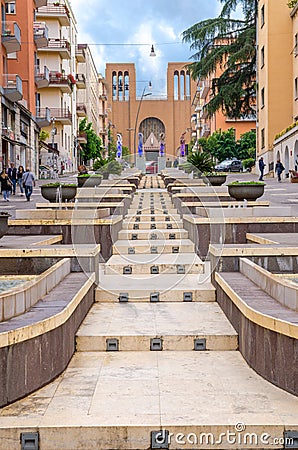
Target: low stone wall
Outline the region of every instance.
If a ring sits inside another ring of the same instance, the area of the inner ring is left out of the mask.
[[[298,285],[296,286],[290,283],[286,280],[276,276],[263,268],[245,258],[240,258],[240,272],[256,284],[265,292],[276,300],[284,306],[298,312]]]
[[[0,322],[10,319],[23,313],[34,305],[42,298],[50,292],[66,275],[70,273],[71,268],[70,259],[64,259],[48,269],[40,275],[37,275],[36,278],[25,283],[19,288],[15,288],[8,293],[0,296]]]
[[[55,316],[55,326],[52,318],[46,319],[40,324],[36,325],[40,328],[40,333],[33,333],[34,326],[29,326],[32,330],[33,338],[22,339],[22,330],[9,331],[9,344],[3,346],[3,333],[0,334],[0,408],[19,399],[31,393],[52,381],[65,370],[69,362],[75,351],[75,336],[78,329],[93,303],[95,287],[94,278],[88,280],[68,306],[59,316]],[[13,344],[13,334],[17,335]]]
[[[298,395],[298,380],[297,376],[298,354],[298,340],[282,333],[266,328],[264,319],[264,326],[259,325],[254,321],[245,316],[231,299],[219,283],[215,282],[217,297],[217,301],[239,335],[239,350],[247,362],[257,373],[270,382],[294,395]],[[256,317],[259,314],[255,312]]]

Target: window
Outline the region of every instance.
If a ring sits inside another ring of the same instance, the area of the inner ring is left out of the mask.
[[[295,100],[297,100],[298,92],[298,78],[296,77],[294,81],[294,96]]]
[[[293,52],[295,57],[296,57],[298,53],[297,49],[298,51],[297,47],[298,43],[298,37],[297,32],[294,37],[294,48]]]
[[[265,146],[265,129],[263,129],[265,128],[261,129],[261,148],[264,148]]]
[[[260,14],[261,28],[264,25],[265,21],[265,8],[264,4],[261,8],[261,16]]]
[[[265,91],[263,87],[261,90],[261,108],[264,108],[265,104]]]
[[[6,14],[16,14],[16,12],[15,1],[12,1],[5,4],[5,10]]]
[[[265,50],[263,46],[261,49],[260,63],[261,69],[264,66],[265,62]]]

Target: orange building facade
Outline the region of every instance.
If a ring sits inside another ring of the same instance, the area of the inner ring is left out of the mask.
[[[130,148],[131,154],[136,154],[137,150],[138,133],[143,133],[144,151],[147,160],[157,160],[161,142],[164,141],[166,156],[179,157],[181,136],[184,136],[187,144],[191,139],[191,118],[192,110],[191,101],[196,89],[196,84],[190,77],[185,67],[186,63],[169,63],[167,70],[167,92],[165,97],[158,97],[154,95],[154,85],[151,91],[145,82],[141,96],[137,96],[137,85],[135,65],[131,63],[112,63],[106,65],[106,79],[109,100],[108,111],[109,129],[114,138],[121,133],[123,146]]]

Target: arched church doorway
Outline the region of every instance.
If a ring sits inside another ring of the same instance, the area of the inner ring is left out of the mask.
[[[154,117],[150,117],[142,121],[140,125],[139,132],[143,134],[144,150],[145,156],[147,161],[157,161],[158,159],[160,147],[161,137],[165,135],[165,127],[162,121]]]

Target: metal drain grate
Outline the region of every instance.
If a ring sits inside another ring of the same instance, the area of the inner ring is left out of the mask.
[[[132,267],[130,266],[127,266],[123,267],[123,274],[126,275],[131,275],[132,273]]]
[[[193,293],[191,292],[184,292],[183,295],[183,301],[186,302],[192,302],[193,300]]]
[[[290,430],[292,431],[285,431],[284,434],[284,448],[287,449],[298,449],[298,431],[294,431]]]
[[[161,338],[151,338],[150,341],[150,350],[153,351],[162,351],[163,347],[163,342]]]
[[[150,293],[150,302],[159,302],[160,298],[160,294],[158,292],[156,293]]]
[[[120,293],[118,298],[120,303],[127,303],[129,299],[129,294],[127,293]]]
[[[159,274],[159,267],[157,266],[151,266],[150,271],[151,274]]]
[[[177,268],[177,274],[184,274],[186,273],[185,266],[183,265],[178,265]]]
[[[28,432],[26,433],[21,433],[20,437],[21,445],[21,450],[39,450],[39,436],[38,432],[34,433]]]
[[[164,449],[168,450],[169,448],[169,431],[167,430],[161,430],[159,431],[152,431],[151,434],[151,449]]]
[[[119,340],[115,338],[110,338],[106,339],[106,351],[110,352],[115,351],[119,351]]]
[[[205,351],[206,349],[206,339],[204,338],[198,338],[194,339],[194,350],[197,351]]]
[[[133,247],[129,247],[128,250],[128,254],[135,254],[135,248]]]

